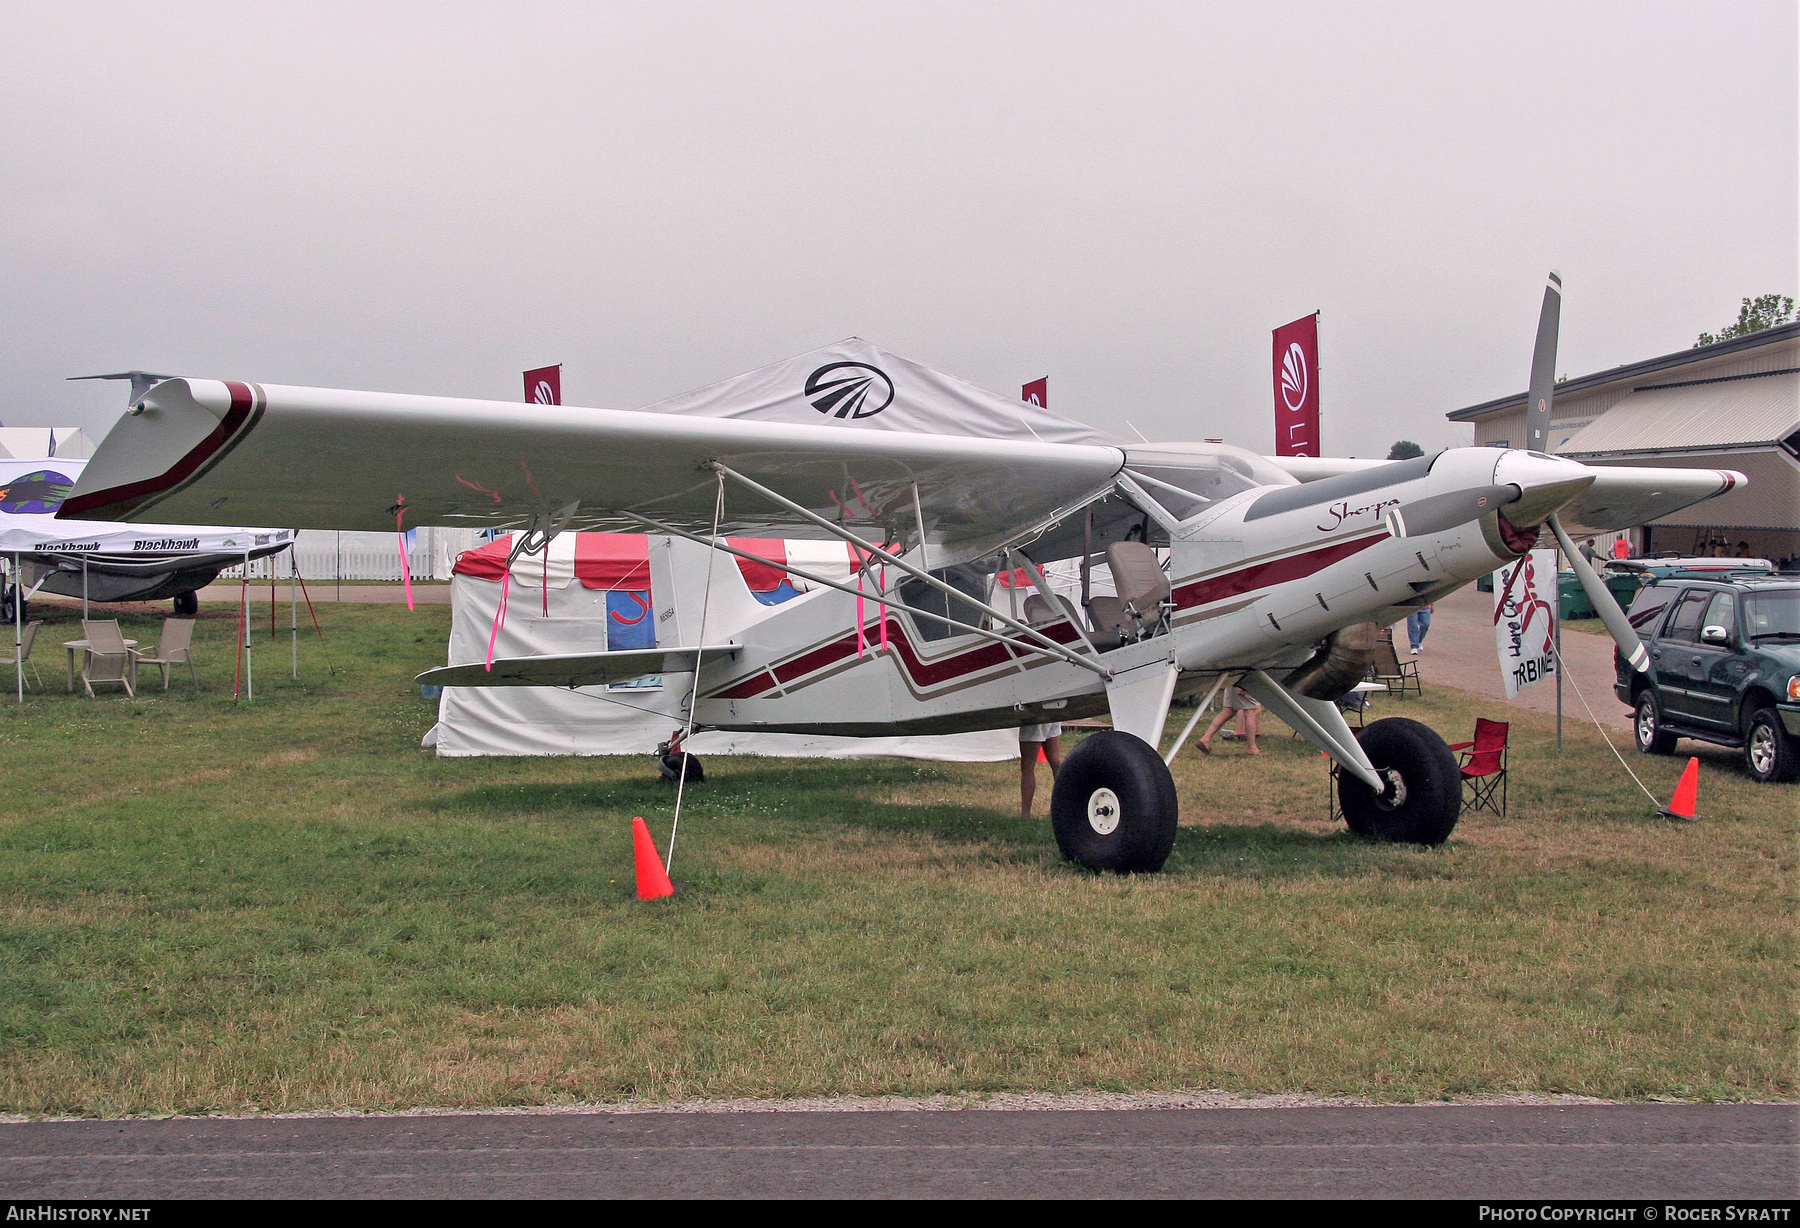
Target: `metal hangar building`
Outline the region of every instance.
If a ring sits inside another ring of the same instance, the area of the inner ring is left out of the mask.
[[[1549,441],[1554,452],[1595,465],[1636,465],[1735,469],[1749,476],[1749,485],[1631,532],[1634,553],[1710,554],[1722,542],[1728,554],[1747,541],[1752,556],[1777,560],[1800,556],[1800,322],[1567,380],[1556,385]],[[1524,440],[1525,391],[1448,413],[1448,420],[1473,424],[1476,445],[1510,447]]]

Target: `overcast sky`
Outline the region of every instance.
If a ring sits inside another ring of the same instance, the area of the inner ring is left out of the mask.
[[[1566,286],[1560,370],[1577,375],[1685,347],[1735,317],[1741,296],[1797,290],[1797,10],[1795,4],[1444,4],[382,4],[350,5],[8,4],[0,8],[0,421],[105,430],[124,403],[122,384],[65,384],[64,376],[129,368],[270,382],[519,399],[521,367],[563,361],[568,403],[628,408],[852,335],[1003,392],[1047,373],[1052,409],[1117,432],[1272,447],[1271,327],[1320,309],[1325,451],[1371,456],[1402,435],[1428,445],[1469,442],[1443,411],[1524,389],[1544,272],[1560,267]]]

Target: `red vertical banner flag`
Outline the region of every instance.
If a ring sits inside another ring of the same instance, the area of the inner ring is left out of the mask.
[[[1317,312],[1273,330],[1273,371],[1276,456],[1321,456],[1320,409],[1318,371],[1318,316]]]
[[[1047,408],[1047,376],[1023,385],[1021,392],[1021,399],[1026,402],[1042,408]]]
[[[562,403],[560,364],[524,371],[525,400],[532,403],[558,405]]]

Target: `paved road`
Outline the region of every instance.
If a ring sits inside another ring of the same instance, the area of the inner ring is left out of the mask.
[[[0,1198],[801,1196],[847,1198],[945,1196],[963,1197],[1204,1196],[1539,1198],[1767,1198],[1800,1196],[1795,1107],[1611,1105],[1059,1111],[662,1113],[28,1123],[0,1125]]]
[[[1547,681],[1525,688],[1514,701],[1507,701],[1496,653],[1492,594],[1479,592],[1471,585],[1436,603],[1432,626],[1425,640],[1425,652],[1419,659],[1424,685],[1443,684],[1531,711],[1554,715],[1556,698],[1555,682]],[[1570,630],[1563,635],[1562,653],[1571,677],[1602,722],[1610,729],[1630,731],[1632,713],[1613,696],[1613,644],[1609,637]],[[1573,688],[1564,687],[1565,721],[1592,726]],[[1395,637],[1404,654],[1405,631],[1399,627]],[[1392,716],[1401,704],[1388,705],[1382,714]]]

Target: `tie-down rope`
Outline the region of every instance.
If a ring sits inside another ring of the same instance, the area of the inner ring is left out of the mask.
[[[1586,700],[1572,674],[1566,668],[1553,635],[1549,641],[1552,652],[1556,659],[1558,669],[1568,680],[1603,739],[1627,772],[1653,805],[1661,809],[1662,802],[1646,787],[1614,745],[1603,726]]]
[[[694,678],[689,699],[687,720],[682,739],[682,758],[677,780],[677,795],[665,863],[665,874],[670,872],[691,754],[685,747],[692,734],[695,721],[700,674],[706,642],[706,626],[710,603],[710,591],[717,549],[709,548],[698,640],[694,665]],[[710,540],[717,542],[722,519],[724,474],[716,473],[717,485],[714,520]]]

